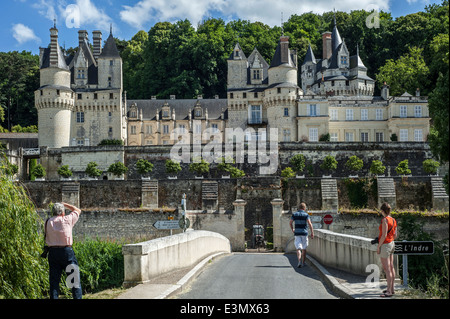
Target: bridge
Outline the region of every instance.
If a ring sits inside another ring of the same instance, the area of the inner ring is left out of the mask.
[[[201,230],[189,230],[185,232],[123,247],[125,266],[124,286],[130,288],[118,298],[122,299],[133,298],[164,299],[168,298],[187,299],[323,299],[350,298],[378,298],[384,284],[376,277],[381,274],[381,266],[375,245],[371,245],[370,238],[341,234],[322,229],[315,229],[315,238],[309,242],[307,266],[298,269],[292,238],[286,237],[284,251],[269,253],[251,253],[234,251],[229,239],[219,233]],[[333,269],[333,274],[327,270]]]

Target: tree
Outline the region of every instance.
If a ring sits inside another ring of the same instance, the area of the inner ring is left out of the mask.
[[[370,170],[371,173],[375,175],[383,175],[385,172],[386,168],[381,161],[377,160],[373,160],[369,170]]]
[[[189,165],[189,171],[194,172],[200,176],[204,174],[210,173],[209,172],[209,163],[202,159],[199,161],[195,161]]]
[[[65,178],[68,178],[72,176],[73,174],[69,167],[69,165],[64,165],[60,167],[59,167],[57,171],[57,173],[61,176]]]
[[[40,178],[41,178],[45,177],[46,173],[46,171],[42,164],[39,164],[35,166],[33,171],[32,173],[35,177]]]
[[[395,169],[397,173],[397,174],[402,175],[402,176],[411,174],[411,170],[409,168],[409,162],[406,158],[406,160],[401,161]]]
[[[7,164],[6,158],[0,154],[0,199],[0,295],[2,298],[11,299],[15,298],[30,299],[42,298],[48,289],[48,268],[46,260],[40,257],[44,243],[42,234],[43,226],[43,222],[23,187],[9,179],[5,171]]]
[[[423,170],[429,174],[436,174],[438,169],[440,165],[439,162],[435,161],[431,159],[428,159],[423,161]]]
[[[284,179],[285,180],[287,180],[291,178],[294,178],[296,175],[294,171],[291,167],[286,167],[286,168],[282,170],[281,175]]]
[[[168,161],[167,159],[165,163],[166,173],[171,174],[178,174],[181,170],[182,169],[180,163],[169,159]]]
[[[327,155],[320,166],[321,169],[327,171],[331,172],[337,169],[337,165],[338,163],[334,156],[330,155]]]
[[[124,174],[128,171],[128,168],[121,162],[116,162],[112,164],[111,164],[108,169],[107,171],[113,174],[118,177]]]
[[[99,169],[97,168],[98,166],[99,165],[95,162],[89,162],[85,170],[85,172],[89,177],[96,178],[100,176],[103,172]]]
[[[353,156],[351,156],[347,161],[345,165],[349,170],[356,172],[362,169],[363,165],[363,160],[362,160],[355,155]]]
[[[300,173],[304,170],[306,162],[305,157],[303,154],[296,154],[291,158],[289,163],[291,164],[296,173]]]
[[[153,171],[154,165],[148,161],[144,159],[139,159],[136,163],[135,165],[137,169],[139,174],[144,175],[149,173]]]
[[[423,49],[416,47],[411,47],[407,53],[396,60],[390,59],[379,69],[379,73],[375,76],[380,86],[385,82],[390,86],[390,95],[398,96],[406,92],[413,94],[416,90],[418,88],[428,88],[429,82],[429,69],[424,60],[423,55]],[[422,91],[425,96],[427,92],[423,89]]]

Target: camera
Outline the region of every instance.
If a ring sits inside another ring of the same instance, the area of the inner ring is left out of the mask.
[[[377,236],[375,239],[371,240],[371,244],[378,244],[379,240],[379,239]]]
[[[42,254],[41,255],[42,258],[47,258],[48,253],[49,251],[49,247],[45,245],[44,248],[44,250]]]

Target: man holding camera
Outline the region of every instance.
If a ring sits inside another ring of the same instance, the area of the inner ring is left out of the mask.
[[[59,291],[59,285],[62,271],[66,271],[67,277],[66,283],[72,290],[72,295],[74,299],[82,299],[82,293],[80,279],[80,274],[76,257],[72,248],[73,240],[72,229],[78,220],[81,213],[80,209],[72,205],[65,203],[55,203],[53,207],[53,216],[45,221],[45,241],[48,248],[49,275],[50,285],[50,299],[58,299]],[[64,214],[66,209],[71,211],[68,215]]]

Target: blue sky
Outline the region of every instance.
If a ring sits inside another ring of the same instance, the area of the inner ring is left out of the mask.
[[[40,46],[45,47],[49,44],[49,30],[56,17],[60,38],[60,44],[69,47],[77,46],[78,29],[87,29],[92,40],[92,30],[102,30],[105,38],[109,33],[110,26],[112,23],[114,36],[128,40],[139,30],[148,31],[157,21],[167,21],[174,22],[180,19],[189,19],[194,26],[201,20],[209,17],[222,18],[226,21],[239,18],[245,20],[260,21],[271,26],[280,25],[282,12],[285,21],[293,14],[300,14],[311,11],[321,13],[334,10],[350,12],[351,10],[362,9],[369,11],[375,9],[391,12],[394,18],[423,10],[425,6],[431,3],[442,3],[438,0],[348,0],[342,1],[322,0],[167,0],[0,0],[0,51],[30,51],[37,55]]]

